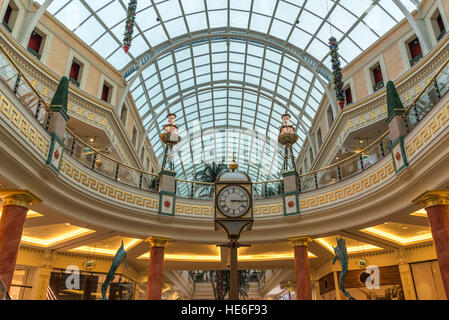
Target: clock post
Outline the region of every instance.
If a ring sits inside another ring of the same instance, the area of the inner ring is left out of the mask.
[[[252,183],[250,178],[247,174],[237,171],[238,165],[233,158],[229,166],[232,171],[223,173],[218,177],[215,183],[215,211],[214,218],[215,230],[221,228],[227,233],[229,241],[228,244],[218,245],[230,248],[230,292],[229,296],[230,300],[239,300],[239,286],[238,263],[238,247],[247,245],[243,245],[238,243],[241,232],[245,229],[250,231],[254,222],[253,215]]]

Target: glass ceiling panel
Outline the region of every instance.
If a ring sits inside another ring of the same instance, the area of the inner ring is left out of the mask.
[[[264,159],[266,152],[258,153],[256,146],[263,145],[271,130],[278,130],[281,114],[286,111],[292,114],[301,141],[294,147],[297,152],[305,139],[319,103],[325,93],[324,87],[330,80],[328,40],[332,34],[339,40],[343,67],[354,59],[404,18],[400,10],[389,0],[184,0],[138,1],[136,21],[131,49],[125,54],[122,45],[128,0],[58,0],[52,2],[47,10],[122,73],[127,81],[132,83],[131,90],[157,156],[164,152],[157,136],[168,111],[175,112],[189,142],[184,144],[188,151],[180,160],[177,168],[180,177],[189,178],[204,165],[196,158],[202,153],[192,154],[194,148],[205,148],[205,141],[213,141],[207,145],[221,145],[209,151],[211,159],[229,161],[234,149],[242,162],[241,169],[250,171],[255,180],[274,178],[273,174],[264,172],[267,162],[271,168],[278,168],[283,158],[278,155]],[[263,129],[264,134],[249,138],[239,128]],[[417,8],[411,0],[400,0],[410,12]],[[194,136],[192,121],[200,121],[199,136]],[[251,164],[251,159],[258,159],[259,165]],[[319,70],[314,74],[307,69]],[[37,0],[40,5],[46,0]]]

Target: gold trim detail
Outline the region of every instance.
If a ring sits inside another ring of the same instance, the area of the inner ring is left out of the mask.
[[[183,214],[188,215],[197,215],[212,216],[213,214],[213,207],[209,206],[190,205],[186,204],[178,203],[175,208],[175,213]]]
[[[420,130],[406,146],[406,153],[409,158],[423,146],[424,146],[427,141],[438,131],[449,122],[449,103],[447,103],[431,120],[427,122],[425,126]]]
[[[313,197],[300,200],[300,208],[305,209],[311,207],[315,207],[321,205],[323,205],[340,200],[353,195],[357,193],[362,192],[377,184],[388,177],[395,172],[392,161],[389,161],[386,165],[369,175],[360,180],[341,188],[332,191],[327,193],[323,193]]]
[[[167,243],[172,241],[172,239],[171,238],[159,237],[155,236],[151,236],[147,238],[146,237],[145,242],[150,243],[151,247],[165,247],[165,246]]]
[[[100,193],[106,196],[119,201],[123,201],[127,203],[156,210],[158,207],[158,200],[146,197],[117,188],[113,185],[106,183],[91,176],[80,170],[72,164],[63,158],[61,163],[60,172],[64,174],[76,182],[92,190]]]
[[[292,245],[294,247],[303,246],[307,247],[307,243],[313,241],[313,239],[307,236],[301,236],[299,237],[289,238],[288,240]]]
[[[12,103],[2,94],[0,94],[0,106],[1,114],[9,120],[20,132],[24,136],[34,145],[46,156],[48,154],[50,145],[48,141],[41,135],[35,127],[30,124],[30,123]]]
[[[22,207],[29,209],[31,205],[39,204],[43,201],[27,190],[13,189],[2,189],[0,192],[0,196],[3,201],[3,206],[12,205]]]
[[[413,203],[418,204],[426,208],[433,206],[442,205],[449,205],[449,190],[436,190],[432,191],[427,191],[420,195],[420,196],[413,200]]]

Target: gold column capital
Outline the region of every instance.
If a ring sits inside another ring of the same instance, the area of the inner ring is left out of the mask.
[[[449,190],[435,190],[433,191],[427,191],[420,195],[420,196],[413,200],[413,203],[418,204],[424,207],[425,208],[433,206],[442,205],[449,205]]]
[[[172,240],[171,238],[159,237],[155,236],[151,236],[145,239],[145,242],[150,243],[151,247],[165,247],[166,244]]]
[[[27,190],[15,189],[0,189],[0,198],[4,201],[3,206],[12,205],[23,207],[28,209],[32,205],[38,204],[43,201]]]
[[[294,247],[300,246],[304,246],[307,247],[307,243],[314,240],[310,237],[306,236],[302,236],[298,237],[290,238],[288,240],[292,245]]]

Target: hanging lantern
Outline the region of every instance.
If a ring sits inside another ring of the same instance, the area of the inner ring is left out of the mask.
[[[160,136],[161,141],[166,145],[171,147],[181,141],[181,139],[178,135],[178,127],[176,124],[176,115],[172,113],[169,113],[167,117],[167,122],[168,123],[163,126],[163,131]]]

